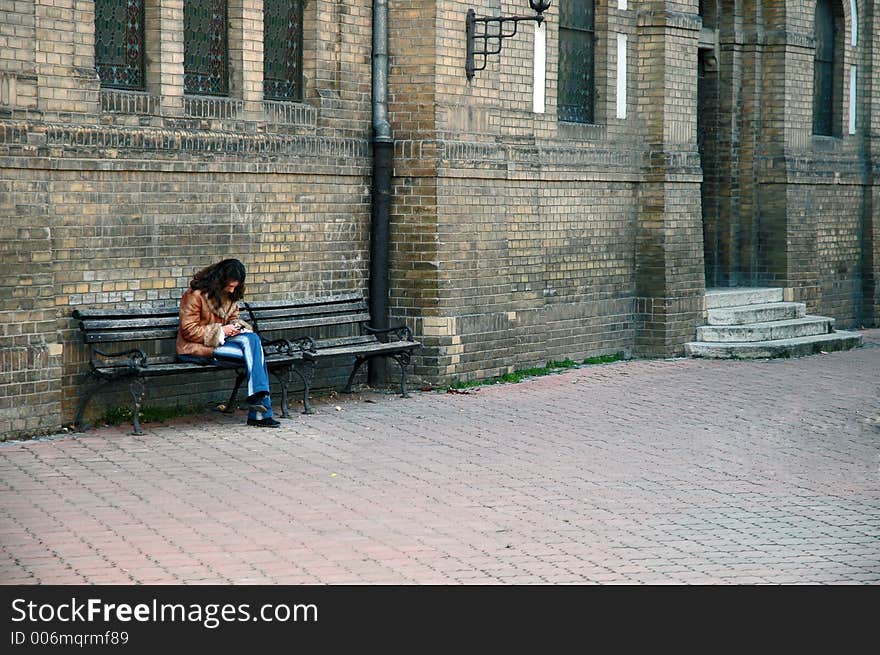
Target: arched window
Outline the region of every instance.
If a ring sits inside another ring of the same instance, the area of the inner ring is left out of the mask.
[[[303,0],[264,0],[264,98],[274,100],[302,100],[302,92]]]
[[[839,0],[817,0],[814,31],[815,41],[813,107],[813,134],[830,136],[839,135],[842,88],[843,30],[843,13]]]
[[[559,121],[586,123],[594,123],[594,0],[561,0],[559,6],[558,94],[557,101]]]
[[[95,0],[95,65],[102,87],[136,90],[143,90],[145,86],[144,63],[144,0]]]
[[[227,4],[226,0],[184,0],[184,91],[189,94],[224,95],[228,94],[228,71]]]

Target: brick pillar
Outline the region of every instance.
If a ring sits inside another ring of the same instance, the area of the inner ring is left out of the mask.
[[[862,244],[863,306],[863,320],[866,325],[880,325],[880,83],[877,78],[880,73],[880,14],[876,0],[867,0],[864,6],[864,21],[861,26],[865,52],[861,69],[860,79],[864,101],[857,119],[857,128],[863,135],[863,150],[866,161],[867,176],[864,193]]]
[[[391,322],[406,322],[424,337],[425,348],[414,362],[414,374],[435,379],[456,370],[461,349],[454,311],[444,306],[444,292],[456,296],[454,283],[448,276],[443,243],[459,243],[454,217],[441,221],[438,197],[438,147],[435,130],[436,87],[435,80],[436,43],[434,38],[437,4],[430,0],[395,0],[389,4],[389,50],[391,54],[389,112],[395,139],[391,225],[390,300]],[[464,8],[460,14],[462,40],[464,32]]]
[[[37,1],[35,9],[36,43],[36,68],[39,79],[38,88],[38,109],[47,112],[95,112],[98,108],[99,79],[94,64],[94,2],[90,0],[77,0],[51,1]]]
[[[25,4],[6,1],[0,4],[0,41],[6,45],[0,51],[0,106],[7,108],[35,109],[37,105],[37,80],[35,47],[36,19],[33,7]]]
[[[10,189],[10,193],[0,193],[0,285],[5,291],[0,297],[0,441],[13,437],[49,432],[58,429],[61,412],[61,363],[62,347],[59,341],[56,316],[55,278],[52,263],[52,241],[51,218],[46,199],[47,183],[41,179],[43,170],[6,169],[3,175],[12,175],[11,179],[0,178],[0,188]],[[14,200],[28,195],[32,199],[29,205]]]
[[[697,45],[701,21],[696,15],[696,1],[692,7],[657,2],[648,4],[638,16],[638,62],[640,94],[637,100],[647,152],[645,183],[641,186],[636,258],[637,309],[641,315],[636,335],[636,352],[649,355],[682,354],[684,342],[694,339],[694,329],[701,320],[703,297],[705,291],[700,192],[700,167],[696,136],[697,104]]]
[[[145,12],[145,41],[146,55],[145,59],[147,86],[147,91],[161,98],[163,114],[178,115],[183,112],[184,102],[184,35],[183,0],[164,0],[160,3],[146,3]]]
[[[229,66],[230,98],[242,98],[245,115],[253,119],[258,119],[262,116],[263,74],[263,0],[230,0],[228,4],[229,18]]]

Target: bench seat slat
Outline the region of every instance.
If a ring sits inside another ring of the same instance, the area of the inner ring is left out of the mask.
[[[184,362],[168,356],[147,356],[147,366],[142,371],[146,376],[167,373],[189,371],[213,370],[217,365],[213,363],[209,364],[201,364],[193,362]],[[270,367],[303,360],[302,351],[294,351],[290,354],[278,354],[266,355],[266,362]],[[98,370],[105,372],[111,372],[125,370],[130,368],[127,362],[108,362],[97,366]],[[219,366],[223,368],[240,368],[244,366],[243,362],[239,364],[232,362]]]
[[[99,332],[87,332],[83,333],[83,340],[87,343],[110,343],[124,341],[156,341],[162,339],[177,339],[177,325],[173,327],[135,330],[103,330]]]
[[[126,371],[134,375],[139,373],[145,376],[153,376],[185,372],[194,372],[215,370],[219,368],[212,365],[203,365],[187,362],[155,362],[148,358],[148,365],[142,369],[132,369],[128,366],[124,364],[109,364],[96,366],[97,371],[107,374],[114,374]],[[221,368],[236,368],[236,366],[224,367]]]
[[[375,337],[371,335],[357,335],[355,336],[349,336],[333,338],[321,339],[316,339],[316,348],[319,349],[331,347],[352,345],[372,343],[376,341]]]
[[[387,342],[389,343],[376,342],[372,344],[364,344],[332,347],[318,350],[318,355],[322,357],[328,357],[346,355],[376,355],[386,353],[399,352],[417,348],[421,346],[420,342],[400,341]]]
[[[112,331],[88,332],[84,334],[84,342],[89,344],[123,342],[152,341],[167,339],[176,339],[177,331],[177,326],[171,327],[151,329]]]

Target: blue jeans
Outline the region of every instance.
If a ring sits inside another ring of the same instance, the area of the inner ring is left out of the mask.
[[[269,384],[268,373],[261,341],[258,335],[250,332],[246,332],[226,339],[224,344],[214,349],[214,358],[219,360],[230,359],[243,361],[246,367],[248,396],[249,401],[256,394],[266,393],[264,397],[255,400],[260,404],[265,406],[268,411],[264,414],[250,411],[247,418],[258,419],[273,416],[272,408],[269,393]]]

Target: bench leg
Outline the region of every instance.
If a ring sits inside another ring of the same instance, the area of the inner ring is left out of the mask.
[[[402,397],[406,398],[410,397],[407,391],[406,384],[406,368],[409,364],[411,360],[411,353],[407,351],[390,356],[396,361],[399,366],[401,371],[400,386],[400,393]]]
[[[300,378],[304,385],[303,396],[303,404],[304,408],[302,413],[307,414],[314,414],[315,412],[312,408],[309,402],[309,397],[310,385],[314,376],[315,370],[315,365],[314,361],[305,361],[298,367],[294,366],[293,372]]]
[[[80,401],[77,410],[74,421],[74,426],[78,432],[83,432],[89,427],[84,421],[84,415],[86,407],[96,393],[112,381],[109,379],[103,379],[98,382],[87,391]],[[86,374],[86,384],[92,376],[91,374]]]
[[[280,384],[282,393],[281,396],[281,418],[291,418],[288,409],[288,391],[290,379],[290,368],[286,367],[280,370],[273,370],[272,372]]]
[[[143,379],[139,377],[131,381],[129,390],[133,401],[133,435],[140,435],[144,434],[139,421],[139,414],[141,407],[141,403],[144,393],[145,388]]]
[[[351,387],[354,379],[359,369],[369,358],[364,358],[356,356],[355,364],[353,369],[343,390],[344,393],[351,393],[352,391]]]
[[[244,380],[246,379],[247,375],[246,371],[237,372],[237,375],[234,386],[228,401],[222,410],[222,412],[231,414],[235,412],[236,408],[236,400],[237,394]]]

